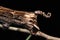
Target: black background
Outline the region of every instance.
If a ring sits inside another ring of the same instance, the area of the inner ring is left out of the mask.
[[[26,11],[30,11],[34,12],[35,10],[39,10],[43,11],[47,13],[47,12],[51,12],[52,14],[51,18],[46,18],[40,15],[38,15],[38,21],[37,19],[38,23],[39,27],[40,27],[41,31],[52,36],[60,37],[60,24],[59,26],[60,22],[59,19],[60,21],[60,17],[59,12],[60,14],[59,9],[59,1],[57,0],[51,1],[53,0],[48,1],[50,0],[39,0],[41,1],[37,0],[0,0],[0,6],[2,6],[16,10]],[[6,30],[0,29],[0,40],[4,40],[2,39],[9,40],[9,39],[12,40],[25,40],[29,34],[19,32],[8,30]],[[32,36],[30,40],[45,40],[45,38],[37,36]]]

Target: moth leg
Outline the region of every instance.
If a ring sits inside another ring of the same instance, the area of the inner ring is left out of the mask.
[[[30,31],[32,35],[34,35],[38,32],[33,29],[30,30]]]
[[[8,23],[4,23],[2,25],[4,30],[5,29],[9,29],[7,28],[11,25]]]
[[[33,27],[29,29],[31,34],[34,35],[39,31],[38,29],[33,26]]]
[[[28,30],[29,30],[31,35],[35,35],[36,34],[34,29],[32,28],[28,28]]]
[[[35,32],[34,34],[33,29],[31,29],[30,32],[31,35],[35,35]]]

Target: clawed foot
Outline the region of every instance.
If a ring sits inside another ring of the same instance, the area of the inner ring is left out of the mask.
[[[3,26],[4,29],[8,29],[9,25],[8,23],[4,23]]]

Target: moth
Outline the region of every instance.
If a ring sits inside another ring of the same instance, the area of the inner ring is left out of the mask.
[[[38,33],[36,32],[40,30],[40,29],[37,24],[37,15],[42,15],[46,17],[47,18],[49,18],[51,15],[51,13],[48,13],[47,16],[44,12],[37,10],[39,11],[31,12],[23,11],[19,11],[11,9],[4,7],[0,6],[0,21],[2,24],[4,28],[8,28],[13,22],[14,25],[14,23],[18,25],[24,25],[24,28],[28,29],[31,33],[32,34]]]

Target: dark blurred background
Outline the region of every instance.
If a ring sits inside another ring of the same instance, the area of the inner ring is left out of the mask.
[[[59,20],[60,20],[59,16],[60,18],[59,11],[59,1],[57,0],[51,1],[53,0],[48,1],[50,0],[39,0],[41,1],[37,0],[0,0],[0,6],[2,6],[16,10],[26,11],[30,11],[34,12],[35,10],[39,10],[43,11],[47,13],[47,12],[51,12],[52,14],[51,18],[46,18],[40,15],[39,14],[37,18],[38,18],[37,22],[38,20],[38,24],[42,32],[43,32],[49,35],[57,37],[60,37],[60,24],[59,26],[60,22]],[[29,34],[15,31],[8,30],[4,30],[0,28],[0,40],[4,40],[2,39],[9,40],[9,39],[12,40],[25,40]],[[32,36],[30,40],[47,40],[45,38],[37,36]]]

